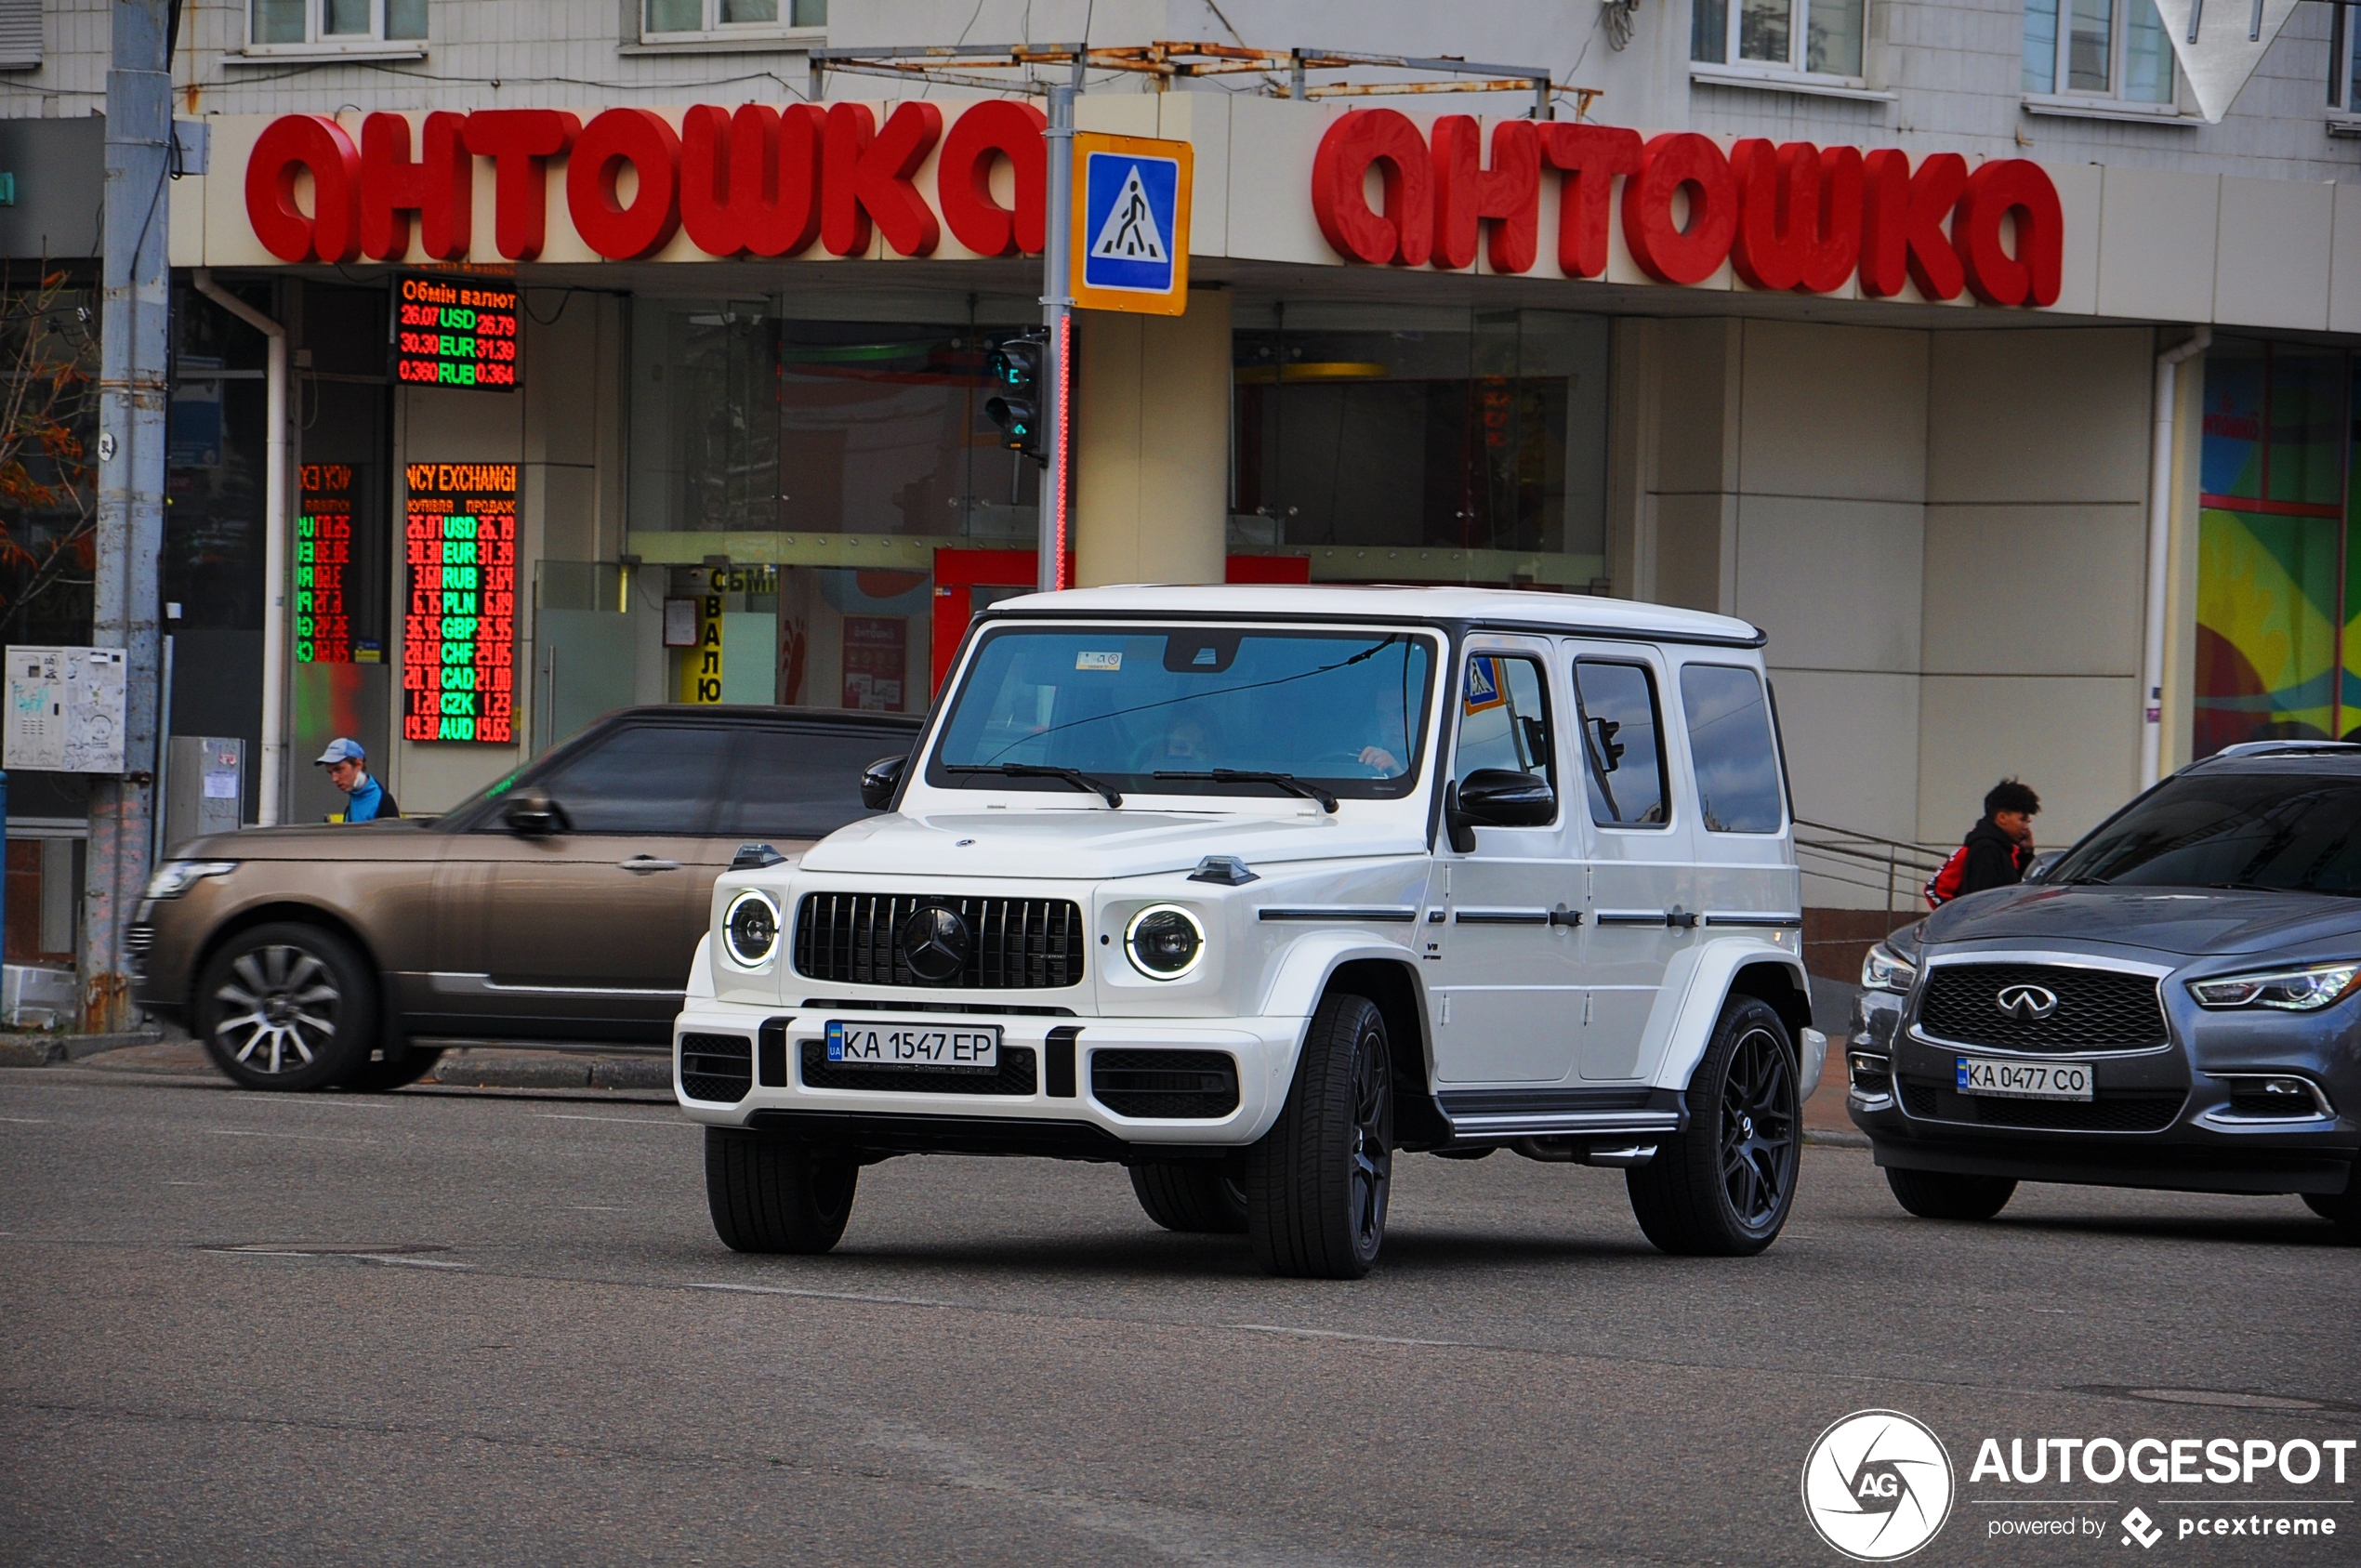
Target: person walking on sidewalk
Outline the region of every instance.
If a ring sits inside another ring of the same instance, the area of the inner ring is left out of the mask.
[[[343,736],[333,740],[314,764],[325,768],[329,781],[351,798],[348,809],[340,820],[353,824],[399,817],[399,809],[393,798],[366,770],[365,751],[357,742]]]
[[[1937,907],[1956,898],[2020,882],[2035,856],[2031,819],[2042,810],[2037,792],[2012,777],[1998,782],[1984,799],[1984,816],[1969,830],[1960,848],[1949,856],[1924,890],[1930,905]]]

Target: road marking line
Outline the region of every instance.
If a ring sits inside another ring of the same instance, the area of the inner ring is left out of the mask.
[[[400,1255],[363,1253],[345,1255],[386,1265],[447,1270],[470,1270],[474,1265],[462,1262],[438,1260]]]
[[[785,1287],[760,1286],[732,1284],[691,1282],[688,1288],[723,1292],[781,1296],[785,1297],[946,1309],[954,1308],[957,1303],[940,1300]]]
[[[7,1123],[18,1125],[51,1125],[49,1119],[6,1116],[0,1116],[0,1123]]]
[[[1474,1346],[1469,1342],[1379,1336],[1329,1330],[1256,1324],[1235,1324],[1225,1325],[1233,1330],[1295,1337],[1336,1339],[1361,1342],[1437,1348],[1492,1348]]]

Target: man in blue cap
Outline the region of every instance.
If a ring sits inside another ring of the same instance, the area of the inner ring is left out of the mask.
[[[342,820],[352,824],[399,817],[399,808],[391,796],[366,771],[364,748],[350,738],[339,737],[332,741],[315,763],[326,769],[329,781],[351,798]]]

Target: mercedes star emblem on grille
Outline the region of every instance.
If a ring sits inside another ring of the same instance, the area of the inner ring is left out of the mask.
[[[957,977],[969,956],[970,936],[966,920],[956,911],[930,903],[918,908],[902,924],[901,934],[904,959],[917,977],[930,983],[944,983]]]
[[[2059,1008],[2059,999],[2052,992],[2034,984],[2016,984],[2002,988],[1996,995],[1996,1008],[2003,1015],[2024,1022],[2037,1021],[2051,1017]]]

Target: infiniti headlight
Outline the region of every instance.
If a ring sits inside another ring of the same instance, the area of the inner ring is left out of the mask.
[[[1876,942],[1868,949],[1863,963],[1861,984],[1864,990],[1907,994],[1915,981],[1917,970],[1915,963],[1903,957],[1884,942]]]
[[[178,897],[202,879],[229,874],[240,863],[232,861],[168,861],[156,870],[146,888],[145,897],[150,900],[162,900]]]
[[[737,892],[727,907],[723,923],[724,942],[732,959],[744,968],[758,968],[769,960],[774,951],[780,932],[779,910],[771,898],[760,890],[749,889]]]
[[[2188,990],[2201,1006],[2214,1010],[2260,1007],[2290,1011],[2314,1011],[2331,1005],[2352,992],[2361,978],[2361,962],[2341,962],[2280,970],[2191,982]]]
[[[1126,950],[1134,967],[1146,976],[1162,981],[1177,980],[1194,971],[1205,952],[1205,930],[1196,916],[1187,909],[1172,904],[1156,904],[1141,910],[1129,922],[1125,936]]]

